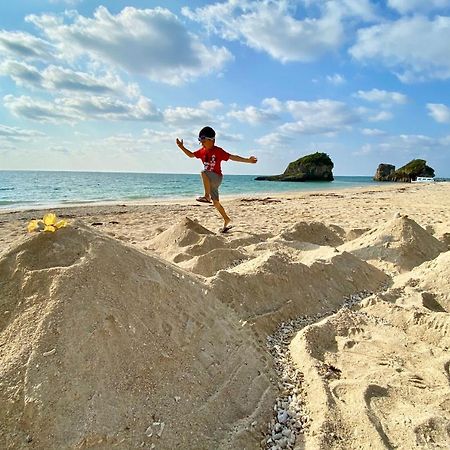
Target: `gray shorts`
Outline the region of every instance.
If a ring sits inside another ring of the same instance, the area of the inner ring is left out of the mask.
[[[202,174],[203,172],[208,178],[210,182],[211,199],[214,200],[219,200],[219,190],[218,190],[223,178],[223,176],[211,171],[202,170]]]

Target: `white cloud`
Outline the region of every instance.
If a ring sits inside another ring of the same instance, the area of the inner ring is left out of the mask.
[[[352,155],[357,156],[366,156],[374,152],[375,147],[373,145],[369,144],[364,144],[361,148],[353,152],[352,151]]]
[[[256,1],[244,1],[228,0],[227,2],[214,4],[192,10],[188,8],[182,8],[182,13],[192,20],[197,21],[211,33],[215,33],[227,40],[240,40],[250,47],[267,53],[274,58],[283,62],[296,61],[309,62],[317,59],[325,53],[337,50],[342,44],[345,38],[344,21],[346,17],[356,16],[364,20],[370,20],[374,18],[373,8],[368,0],[349,0],[329,1],[318,3],[306,2],[303,6],[307,9],[311,7],[309,13],[300,19],[295,17],[293,13],[298,6],[296,1],[276,1],[272,0]]]
[[[256,139],[256,143],[264,147],[269,148],[282,148],[287,146],[295,141],[294,136],[277,132],[273,132]]]
[[[269,110],[260,109],[253,106],[249,106],[242,110],[238,110],[230,111],[226,116],[231,117],[241,122],[248,123],[254,125],[264,124],[279,119],[277,115]]]
[[[450,0],[388,0],[387,3],[389,7],[397,11],[402,14],[420,12],[424,12],[446,8],[450,7]]]
[[[64,122],[69,123],[73,123],[81,119],[78,114],[52,102],[33,99],[27,96],[14,97],[13,95],[8,95],[3,98],[5,107],[14,115],[18,117],[22,117],[40,122],[53,123],[59,123]]]
[[[268,110],[273,112],[276,113],[280,113],[283,109],[283,103],[279,100],[275,98],[267,98],[262,101],[262,106]]]
[[[107,63],[131,73],[144,75],[156,81],[172,84],[176,84],[214,72],[219,72],[232,57],[229,51],[223,47],[208,47],[201,42],[199,37],[188,31],[173,13],[163,8],[148,9],[142,10],[127,6],[118,15],[111,14],[105,7],[101,6],[95,10],[93,18],[84,17],[73,10],[64,17],[46,14],[26,16],[26,20],[36,25],[47,38],[59,48],[61,58],[73,60],[87,56],[92,60],[101,64]],[[208,60],[208,65],[203,64]]]
[[[130,133],[124,133],[114,134],[98,140],[95,142],[105,149],[109,148],[113,148],[117,150],[126,152],[135,151],[147,151],[151,148],[158,146],[159,150],[163,146],[164,148],[175,145],[175,138],[166,132],[152,130],[150,129],[144,129],[141,135],[134,135]]]
[[[50,0],[50,3],[56,4],[60,3],[65,4],[71,6],[73,6],[82,2],[84,0]]]
[[[292,115],[296,122],[282,125],[281,130],[303,134],[312,134],[333,133],[345,130],[351,125],[359,121],[360,119],[359,115],[344,103],[332,100],[323,99],[311,102],[303,101],[290,101],[286,102],[287,109]]]
[[[446,147],[445,142],[441,139],[424,135],[413,135],[401,134],[403,135],[392,136],[377,147],[382,151],[397,155],[406,154],[404,158],[417,158],[426,159],[428,154],[432,154],[434,152],[439,152]]]
[[[94,119],[136,121],[160,121],[163,115],[157,110],[149,99],[143,96],[139,97],[135,103],[131,103],[125,102],[116,98],[105,96],[83,96],[75,97],[74,96],[55,100],[57,104],[69,110],[76,112],[83,120]]]
[[[11,32],[3,30],[0,30],[0,54],[10,55],[28,60],[38,60],[49,61],[54,59],[55,48],[51,43],[27,33],[21,32]]]
[[[115,120],[146,121],[156,121],[161,120],[161,113],[155,109],[151,102],[145,97],[141,97],[134,103],[127,103],[111,97],[86,96],[59,98],[53,102],[37,99],[33,99],[27,96],[15,97],[11,95],[4,96],[4,105],[14,116],[23,117],[39,122],[56,123],[66,122],[72,124],[84,120],[92,119]]]
[[[422,16],[417,15],[410,17],[404,17],[394,22],[388,22],[359,30],[356,43],[349,51],[352,56],[358,60],[365,61],[371,60],[375,63],[380,63],[396,72],[400,80],[404,82],[432,79],[446,79],[450,78],[450,32],[450,17],[437,16],[431,20]]]
[[[289,113],[294,120],[283,124],[277,128],[272,132],[261,137],[256,141],[261,145],[270,147],[285,146],[291,143],[297,138],[302,135],[333,135],[339,132],[350,130],[352,125],[361,120],[361,115],[356,111],[350,108],[344,103],[337,101],[325,99],[314,101],[287,101],[283,103],[271,98],[271,104],[276,104],[278,108],[284,112]]]
[[[315,101],[297,101],[291,100],[283,102],[275,98],[267,98],[262,101],[263,108],[259,108],[254,106],[249,106],[242,110],[232,110],[226,115],[239,121],[255,125],[267,124],[276,120],[280,120],[286,114],[290,115],[294,121],[285,123],[278,127],[276,133],[289,134],[320,134],[333,133],[348,129],[350,125],[360,120],[360,114],[343,103],[338,101],[323,99]]]
[[[393,114],[389,111],[381,111],[377,113],[371,116],[370,116],[368,120],[372,122],[378,122],[391,120],[393,118]]]
[[[169,107],[164,110],[163,115],[164,121],[172,126],[199,126],[199,124],[210,124],[217,121],[217,110],[224,107],[223,103],[217,99],[209,100],[201,101],[197,107],[187,107],[181,106],[173,107]],[[195,135],[195,140],[197,139],[197,135]]]
[[[386,132],[382,130],[379,129],[365,128],[361,130],[361,132],[362,134],[368,136],[382,136],[386,134]]]
[[[448,138],[437,138],[419,134],[415,135],[403,134],[388,136],[379,143],[364,144],[359,150],[353,153],[355,155],[363,155],[374,154],[378,155],[387,153],[393,158],[401,161],[400,166],[408,162],[408,159],[418,158],[425,159],[432,155],[441,154],[449,149],[449,145]]]
[[[403,94],[396,92],[391,92],[377,89],[373,89],[369,91],[360,90],[355,94],[355,97],[371,102],[380,103],[384,105],[397,104],[403,104],[407,102],[407,96]]]
[[[208,100],[200,102],[199,106],[200,106],[201,109],[212,110],[216,110],[221,108],[222,106],[223,108],[223,104],[220,100],[216,99],[214,100]]]
[[[220,138],[221,141],[236,143],[244,141],[244,137],[242,134],[236,133],[228,133],[223,130],[216,134],[217,138]]]
[[[48,91],[58,91],[97,94],[109,94],[124,95],[131,97],[139,95],[139,89],[137,85],[133,84],[126,85],[118,76],[110,73],[98,76],[57,66],[51,65],[42,70],[24,62],[7,60],[0,64],[0,74],[11,77],[15,81],[17,85],[33,89],[42,89]]]
[[[35,67],[23,62],[9,60],[0,63],[0,75],[8,76],[12,78],[18,86],[37,87],[42,88],[43,78],[39,70]]]
[[[331,76],[329,74],[326,78],[329,83],[337,86],[340,85],[344,84],[346,82],[344,77],[343,77],[339,74],[335,74]]]
[[[5,138],[9,140],[29,141],[29,140],[45,136],[43,133],[33,130],[22,129],[17,127],[11,127],[4,125],[0,124],[0,138]]]
[[[212,116],[207,109],[200,108],[184,107],[174,107],[165,109],[163,113],[164,121],[173,124],[196,124],[201,123],[208,122],[212,120]]]
[[[429,109],[429,114],[436,122],[443,123],[450,123],[450,108],[443,104],[428,103],[427,106],[428,111]]]
[[[365,21],[372,21],[377,20],[378,16],[375,8],[371,0],[339,0],[335,1],[328,1],[327,3],[339,8],[341,15],[359,19]]]

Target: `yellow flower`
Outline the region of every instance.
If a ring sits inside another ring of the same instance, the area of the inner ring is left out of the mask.
[[[27,226],[28,232],[38,231],[53,232],[68,225],[67,221],[63,219],[58,221],[56,214],[52,213],[48,213],[44,215],[43,220],[31,220]]]
[[[56,222],[54,226],[56,227],[56,229],[62,228],[67,226],[68,224],[69,223],[65,220],[58,220],[60,221]]]
[[[47,213],[49,214],[45,214],[43,218],[43,221],[46,226],[54,225],[56,222],[56,214],[52,213]]]
[[[40,221],[36,220],[31,220],[28,225],[27,228],[28,232],[32,232],[38,230]]]

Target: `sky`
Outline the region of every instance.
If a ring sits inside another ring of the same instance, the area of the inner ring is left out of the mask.
[[[169,1],[20,0],[0,3],[0,170],[50,170],[197,173],[202,169],[198,160],[185,157],[174,142],[182,138],[187,149],[198,150],[198,130],[207,125],[216,129],[216,144],[234,155],[259,157],[256,165],[228,162],[223,167],[225,174],[281,174],[289,162],[316,151],[328,153],[334,164],[334,175],[373,175],[381,162],[399,167],[416,158],[425,159],[439,177],[450,177],[450,0],[282,0]]]

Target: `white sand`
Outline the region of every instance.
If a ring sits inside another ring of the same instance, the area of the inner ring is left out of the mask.
[[[188,202],[67,208],[54,211],[70,221],[70,227],[53,233],[25,234],[28,219],[42,216],[42,211],[0,213],[0,448],[125,448],[255,449],[260,448],[352,449],[367,448],[447,448],[450,441],[450,360],[448,353],[450,330],[450,183],[427,185],[387,185],[379,188],[280,196],[227,199],[223,202],[235,225],[231,233],[218,234],[221,223],[213,207]],[[268,335],[287,327],[292,338],[270,341],[291,351],[275,362],[265,346]],[[350,297],[366,290],[375,293],[356,305],[333,313]],[[287,322],[299,316],[306,318],[290,326]],[[295,401],[302,409],[292,410]]]

